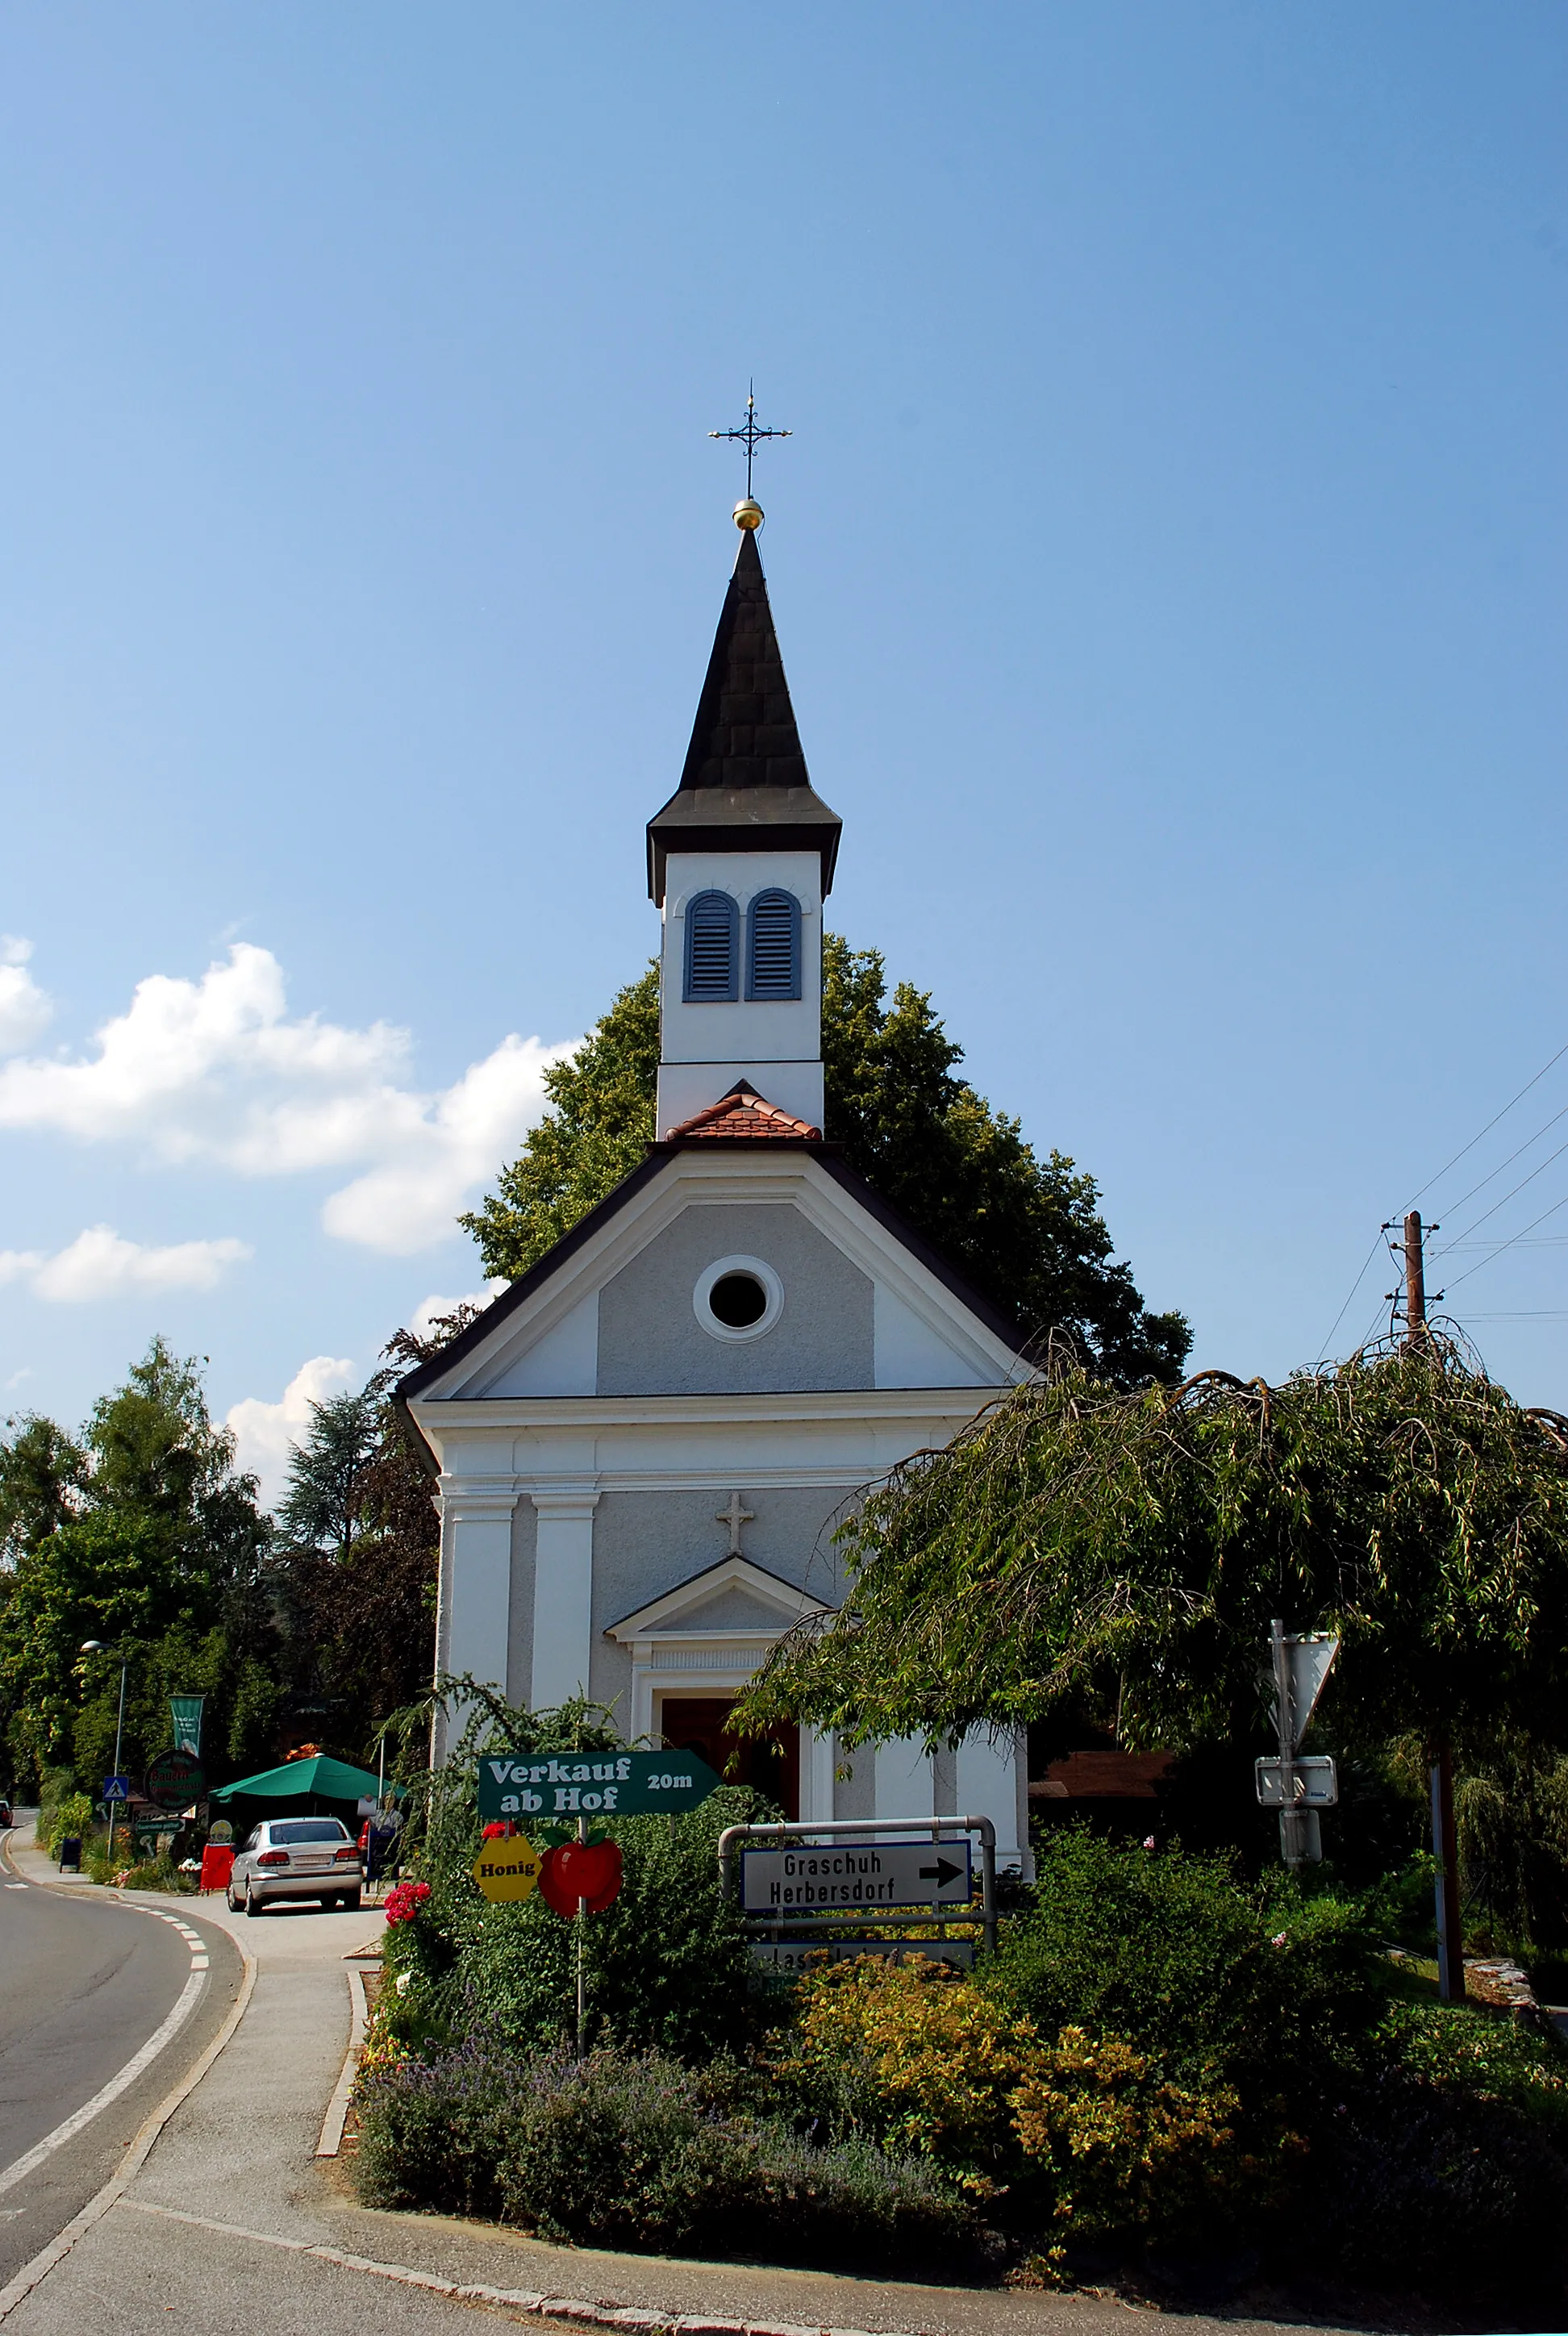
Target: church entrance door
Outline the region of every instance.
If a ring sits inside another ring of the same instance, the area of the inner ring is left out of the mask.
[[[726,1783],[749,1786],[783,1808],[785,1816],[794,1820],[799,1815],[799,1737],[795,1725],[777,1722],[762,1737],[742,1737],[731,1732],[729,1719],[735,1698],[666,1698],[662,1700],[659,1720],[664,1743],[668,1748],[692,1751],[706,1761]]]

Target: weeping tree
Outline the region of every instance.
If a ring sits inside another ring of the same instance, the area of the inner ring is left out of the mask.
[[[1485,1762],[1505,1735],[1552,1747],[1568,1742],[1568,1421],[1521,1406],[1437,1333],[1417,1344],[1359,1353],[1339,1367],[1295,1374],[1279,1387],[1206,1370],[1175,1388],[1125,1393],[1068,1365],[1004,1397],[943,1449],[917,1454],[870,1493],[841,1530],[852,1586],[839,1612],[785,1639],[745,1699],[746,1725],[800,1718],[857,1743],[915,1732],[934,1742],[969,1729],[1092,1714],[1126,1746],[1179,1750],[1258,1737],[1270,1692],[1261,1674],[1270,1622],[1339,1632],[1342,1647],[1325,1704],[1342,1744],[1380,1747],[1398,1734]]]

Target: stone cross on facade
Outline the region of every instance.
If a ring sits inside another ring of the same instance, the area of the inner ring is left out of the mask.
[[[726,1509],[716,1514],[716,1521],[728,1525],[730,1533],[728,1555],[740,1556],[744,1554],[741,1541],[741,1528],[744,1523],[755,1521],[755,1513],[745,1510],[741,1493],[733,1491]]]

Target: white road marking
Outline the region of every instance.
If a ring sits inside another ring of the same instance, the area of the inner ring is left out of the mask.
[[[219,2030],[178,2085],[146,2118],[114,2174],[52,2241],[34,2255],[0,2292],[0,2323],[70,2254],[77,2242],[122,2200],[176,2109],[193,2093],[236,2032],[248,2008],[258,1971],[256,1958],[237,1940],[244,1972],[239,1994]]]
[[[200,1971],[192,1971],[176,2005],[149,2039],[99,2092],[29,2151],[0,2172],[0,2194],[24,2179],[59,2148],[71,2140],[138,2078],[179,2031],[193,2011],[207,1981]]]

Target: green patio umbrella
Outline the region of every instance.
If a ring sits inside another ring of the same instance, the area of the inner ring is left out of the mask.
[[[382,1789],[375,1774],[322,1754],[293,1761],[214,1789],[208,1796],[211,1807],[237,1811],[242,1807],[257,1817],[287,1813],[291,1807],[301,1814],[326,1814],[355,1819],[360,1797],[376,1798]],[[399,1798],[403,1788],[393,1787]]]

